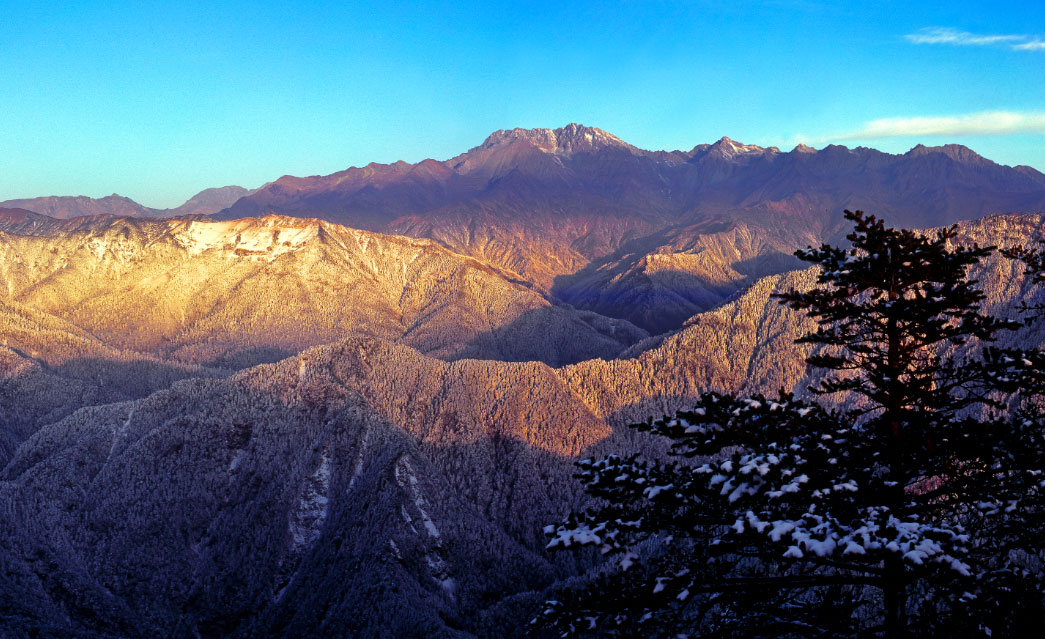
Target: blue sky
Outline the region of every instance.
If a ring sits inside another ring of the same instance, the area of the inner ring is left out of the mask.
[[[285,174],[324,174],[373,161],[445,159],[480,143],[494,129],[516,127],[559,127],[571,121],[601,127],[644,149],[685,149],[726,136],[745,142],[789,148],[800,140],[817,147],[834,142],[901,152],[916,144],[962,143],[999,162],[1045,168],[1045,2],[945,2],[689,1],[472,3],[464,2],[197,3],[135,2],[22,3],[0,2],[0,199],[46,195],[104,195],[117,192],[154,207],[174,207],[202,188],[232,184],[254,187]]]

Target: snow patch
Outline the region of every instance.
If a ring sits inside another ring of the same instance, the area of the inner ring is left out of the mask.
[[[397,484],[409,493],[416,508],[429,538],[433,541],[434,547],[423,556],[434,579],[449,597],[453,598],[456,585],[454,579],[450,576],[449,567],[441,553],[441,538],[440,532],[427,512],[429,505],[420,490],[417,477],[409,458],[404,455],[396,464],[394,472]],[[401,513],[405,521],[413,528],[413,520],[404,504],[401,508]]]
[[[429,535],[434,538],[440,538],[440,532],[427,512],[428,503],[418,488],[418,481],[416,475],[408,458],[404,456],[400,460],[395,469],[395,475],[397,483],[402,487],[408,486],[415,505],[421,517],[423,523]]]
[[[246,449],[239,449],[231,461],[227,471],[230,473],[236,470],[239,466],[246,455]]]
[[[355,459],[353,473],[349,483],[349,490],[351,490],[362,473],[367,446],[366,441],[369,429],[364,428],[359,440],[357,453]]]
[[[435,554],[430,553],[425,556],[426,562],[430,567],[433,577],[444,591],[452,597],[454,593],[456,586],[454,579],[449,575],[446,563],[442,558]]]
[[[321,462],[318,467],[306,481],[303,487],[297,508],[292,514],[289,527],[289,531],[291,535],[291,550],[295,552],[312,545],[320,537],[328,512],[328,495],[330,479],[330,458],[325,448],[321,455]]]
[[[361,251],[365,254],[367,251],[372,238],[369,234],[361,233],[357,231],[354,235],[358,245]]]
[[[129,428],[135,414],[136,406],[132,406],[126,419],[121,425],[121,426],[114,431],[109,453],[106,460],[106,464],[111,459],[116,449],[117,444],[123,437]]]
[[[224,222],[210,222],[192,221],[175,230],[174,237],[192,256],[218,249],[229,252],[231,257],[259,258],[271,261],[280,255],[300,249],[318,237],[319,225],[315,221],[301,222],[291,221],[273,216],[259,219],[249,219]]]

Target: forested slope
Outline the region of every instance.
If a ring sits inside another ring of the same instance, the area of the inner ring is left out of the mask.
[[[577,457],[629,451],[662,452],[625,424],[683,407],[704,389],[765,391],[805,386],[805,349],[792,342],[812,325],[771,298],[772,293],[811,285],[815,272],[798,271],[762,279],[720,309],[692,317],[680,332],[639,343],[621,359],[587,361],[554,369],[540,362],[443,361],[391,340],[357,336],[222,378],[182,380],[141,400],[83,408],[38,430],[22,443],[0,474],[0,566],[0,617],[16,638],[50,627],[58,636],[316,637],[421,635],[451,637],[517,635],[546,588],[590,566],[588,559],[546,555],[541,527],[580,505],[572,464]],[[1010,315],[1012,307],[1032,294],[1019,265],[995,256],[978,272],[992,311]],[[997,216],[963,226],[962,241],[1009,244],[1041,236],[1039,216]],[[34,360],[17,354],[4,384],[21,384]],[[1041,331],[1026,329],[1009,338],[1029,346],[1045,342]],[[50,325],[71,340],[92,340],[64,324]]]
[[[137,220],[126,218],[93,218],[16,228],[16,232],[0,232],[0,299],[60,318],[113,347],[153,353],[177,361],[237,368],[280,359],[306,348],[358,334],[395,339],[441,358],[479,357],[508,360],[540,360],[556,365],[594,357],[611,357],[647,334],[628,323],[553,304],[513,274],[447,250],[430,241],[384,236],[317,221],[273,217],[231,222]]]

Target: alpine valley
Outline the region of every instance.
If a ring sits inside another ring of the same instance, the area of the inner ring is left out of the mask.
[[[643,151],[600,129],[571,124],[563,128],[497,131],[478,146],[449,160],[367,165],[324,176],[281,177],[257,189],[209,188],[176,209],[153,210],[125,198],[45,197],[0,202],[0,637],[9,638],[517,637],[555,586],[590,579],[601,567],[597,554],[549,554],[542,528],[585,505],[573,464],[580,458],[619,452],[663,456],[663,446],[626,425],[687,407],[704,391],[803,392],[816,378],[805,366],[812,347],[794,342],[816,323],[770,298],[773,293],[813,287],[817,275],[791,254],[808,245],[845,242],[844,208],[874,213],[892,226],[923,229],[957,224],[959,243],[1012,247],[1045,238],[1045,175],[1031,168],[999,165],[962,146],[916,147],[899,156],[867,148],[764,148],[724,139],[683,151]],[[1020,264],[995,254],[975,272],[991,314],[1016,318],[1019,305],[1043,303]],[[1045,344],[1040,322],[1003,338],[1028,348]]]

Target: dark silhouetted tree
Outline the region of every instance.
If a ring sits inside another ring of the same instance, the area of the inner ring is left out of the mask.
[[[550,548],[593,546],[616,557],[585,585],[560,592],[533,621],[563,636],[838,637],[1019,636],[1042,619],[1042,500],[1045,460],[1041,403],[1045,358],[1040,351],[993,348],[997,334],[1020,326],[979,312],[983,295],[967,274],[993,248],[955,246],[955,227],[926,234],[889,228],[872,216],[846,211],[854,225],[849,248],[826,246],[797,252],[800,258],[820,266],[817,288],[780,295],[780,302],[816,318],[818,329],[800,340],[815,346],[807,363],[824,371],[809,388],[813,400],[782,392],[776,397],[705,394],[693,409],[635,427],[670,439],[678,461],[660,463],[633,456],[581,461],[579,477],[596,505],[546,529]]]

